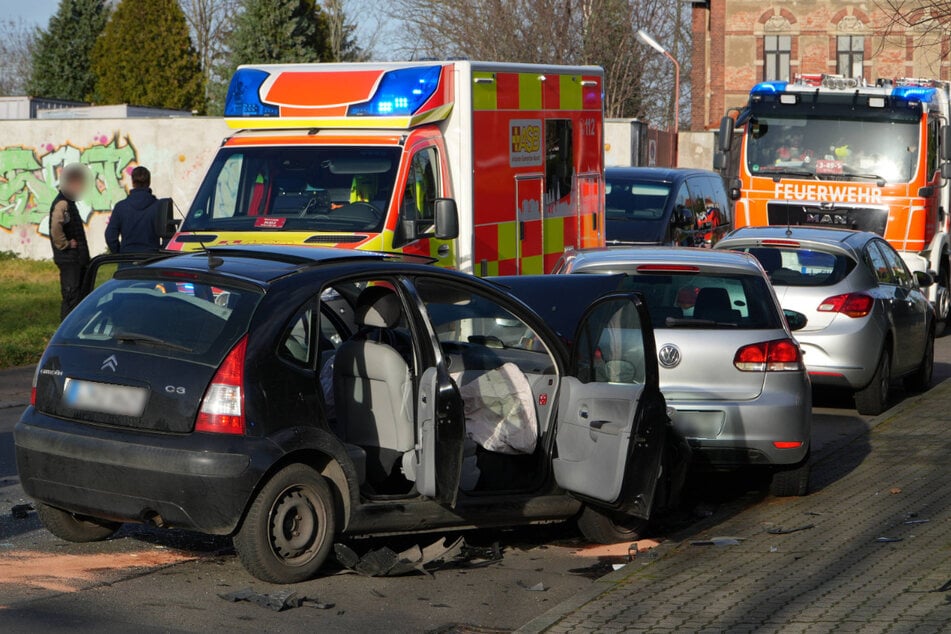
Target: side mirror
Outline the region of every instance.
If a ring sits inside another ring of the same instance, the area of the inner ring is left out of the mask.
[[[937,273],[933,271],[924,271],[916,270],[914,273],[915,279],[918,286],[923,289],[929,288],[934,285]]]
[[[933,196],[934,192],[934,186],[924,186],[919,188],[917,193],[918,197],[925,198],[929,198]]]
[[[943,179],[951,179],[951,163],[946,162],[942,164],[940,170]]]
[[[434,237],[440,240],[449,240],[457,238],[459,233],[459,221],[457,207],[454,199],[446,198],[437,198],[434,202],[434,210],[435,226]]]
[[[714,154],[713,161],[713,169],[716,171],[721,171],[727,169],[728,165],[728,154],[719,151]]]
[[[724,116],[721,120],[719,129],[718,140],[718,148],[720,152],[725,154],[730,152],[732,148],[732,143],[735,126],[735,122],[733,118],[729,116]]]
[[[947,161],[951,160],[951,125],[947,124],[941,127],[940,138],[940,156],[943,161]]]
[[[163,198],[156,201],[155,206],[154,226],[157,237],[163,241],[168,241],[174,236],[181,221],[174,217],[174,206],[171,198]]]
[[[800,330],[806,326],[808,322],[806,315],[796,311],[785,309],[784,308],[783,313],[790,330],[792,331],[796,331]]]

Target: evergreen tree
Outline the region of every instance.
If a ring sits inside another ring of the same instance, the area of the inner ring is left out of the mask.
[[[204,91],[202,70],[199,58],[190,38],[188,24],[177,0],[120,0],[112,16],[92,50],[92,69],[96,76],[95,99],[103,103],[128,103],[134,105],[204,111]]]
[[[239,12],[235,18],[234,28],[230,37],[231,62],[233,67],[243,64],[317,62],[332,60],[333,55],[329,41],[330,28],[327,16],[313,0],[241,0]]]
[[[91,69],[90,52],[108,21],[109,11],[105,0],[60,0],[56,13],[50,19],[46,29],[39,31],[33,55],[31,75],[27,84],[27,91],[35,96],[81,101],[90,99],[94,91],[95,77]]]

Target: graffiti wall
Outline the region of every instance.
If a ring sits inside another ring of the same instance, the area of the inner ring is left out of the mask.
[[[131,185],[129,173],[137,165],[147,166],[152,174],[152,189],[156,196],[172,198],[184,214],[207,166],[229,130],[221,119],[182,119],[57,120],[0,121],[0,251],[12,251],[24,257],[46,259],[52,257],[49,242],[49,209],[57,193],[58,177],[64,165],[79,162],[88,166],[93,182],[79,206],[93,254],[105,252],[104,230],[113,206],[125,197]]]

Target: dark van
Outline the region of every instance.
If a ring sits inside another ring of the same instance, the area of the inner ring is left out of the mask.
[[[642,244],[688,246],[711,246],[733,229],[733,210],[720,176],[714,172],[696,169],[650,168],[640,167],[616,167],[606,169],[606,239],[608,245],[623,245]]]

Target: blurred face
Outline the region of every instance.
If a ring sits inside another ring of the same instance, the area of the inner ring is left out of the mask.
[[[84,174],[77,172],[73,172],[63,176],[60,187],[61,191],[73,200],[77,200],[81,198],[86,188],[87,182]]]

